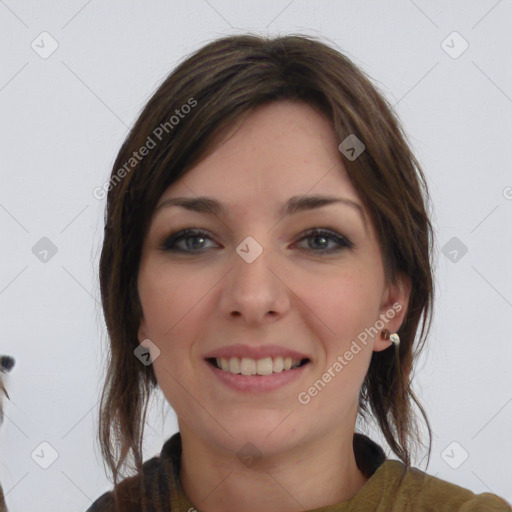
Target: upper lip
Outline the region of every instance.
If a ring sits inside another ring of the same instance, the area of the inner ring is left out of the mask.
[[[235,344],[237,345],[224,346],[207,353],[204,357],[205,359],[214,358],[224,358],[228,359],[234,357],[242,358],[245,357],[255,359],[262,359],[268,357],[289,357],[293,359],[310,359],[307,355],[288,348],[276,345],[263,345],[255,346],[244,344]]]

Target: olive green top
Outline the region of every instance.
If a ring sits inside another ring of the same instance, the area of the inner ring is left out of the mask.
[[[491,493],[475,494],[469,490],[430,475],[414,467],[408,469],[400,460],[387,460],[382,448],[366,436],[355,432],[353,445],[357,464],[362,473],[369,479],[356,495],[350,499],[336,504],[324,506],[306,512],[453,512],[512,512],[512,507],[505,500]],[[202,512],[201,503],[192,503],[184,493],[179,480],[179,474],[181,454],[181,438],[179,432],[166,441],[160,455],[145,462],[143,466],[144,479],[139,474],[125,479],[116,486],[113,491],[107,492],[97,499],[86,512],[142,512],[141,497],[145,492],[148,500],[147,512]]]

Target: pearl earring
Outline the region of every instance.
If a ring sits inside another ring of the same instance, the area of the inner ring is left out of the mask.
[[[385,328],[382,332],[381,330],[381,335],[383,339],[389,340],[395,345],[399,345],[400,341],[399,335],[396,333],[390,333],[390,331],[386,329]]]

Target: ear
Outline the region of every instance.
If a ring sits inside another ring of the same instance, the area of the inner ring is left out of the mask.
[[[396,333],[402,324],[407,313],[412,284],[409,277],[403,274],[399,274],[394,282],[386,287],[383,293],[381,303],[379,310],[379,317],[376,322],[380,319],[379,326],[381,322],[385,325],[374,338],[374,351],[381,351],[386,349],[393,343],[389,340],[383,339],[380,334],[382,330],[387,329],[392,333]]]

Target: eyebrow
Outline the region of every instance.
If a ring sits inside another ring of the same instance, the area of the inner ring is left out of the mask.
[[[288,216],[302,212],[316,209],[333,204],[342,204],[354,208],[361,216],[366,230],[366,220],[363,208],[360,204],[349,199],[341,197],[326,195],[315,194],[313,195],[303,195],[291,197],[278,211],[279,216]],[[196,212],[224,217],[228,216],[227,207],[212,197],[203,196],[201,197],[179,197],[166,199],[158,204],[154,211],[169,207],[178,206]]]

